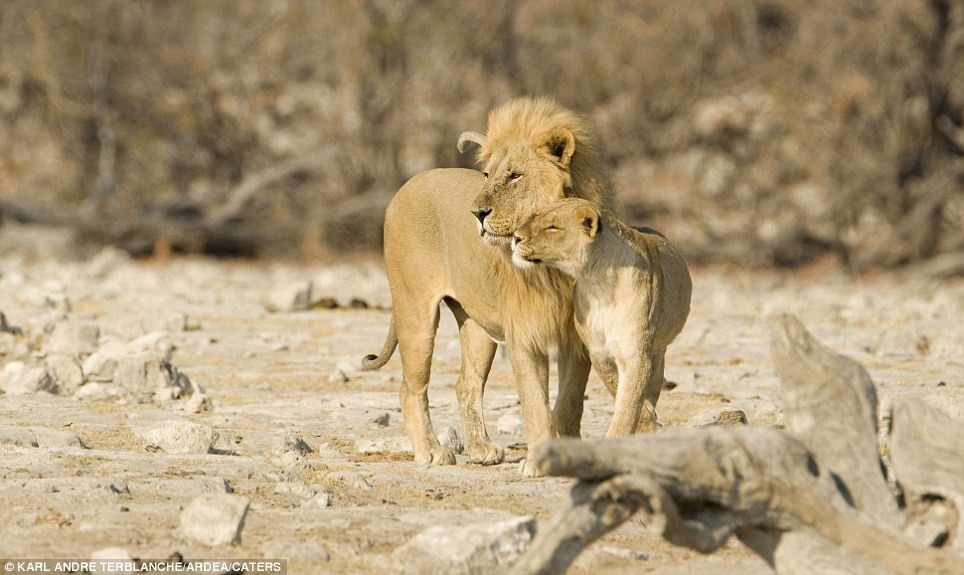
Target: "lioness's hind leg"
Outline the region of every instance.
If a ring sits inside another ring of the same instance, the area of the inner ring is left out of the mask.
[[[400,402],[406,429],[412,444],[415,462],[421,464],[455,464],[455,458],[450,449],[441,446],[431,424],[428,407],[428,396],[427,392],[434,348],[434,341],[439,319],[437,308],[430,318],[422,318],[415,314],[399,314],[397,326],[403,373],[403,379],[400,390]]]
[[[592,358],[592,364],[597,374],[606,387],[610,394],[615,399],[617,393],[619,378],[618,370],[615,361],[610,357],[597,356]]]
[[[638,357],[622,357],[617,360],[619,371],[619,379],[616,393],[613,418],[607,431],[607,437],[631,435],[642,427],[649,426],[644,421],[653,421],[653,415],[644,404],[648,384],[653,370],[654,364],[652,356],[643,354]]]
[[[459,333],[461,348],[461,361],[460,374],[456,384],[457,400],[463,427],[465,431],[467,450],[471,462],[489,465],[501,463],[504,458],[504,449],[494,444],[489,438],[483,416],[483,397],[484,387],[498,346],[477,323],[470,319],[462,318],[456,312],[456,317],[459,322]]]
[[[656,416],[656,404],[659,398],[664,382],[665,350],[663,350],[654,354],[652,362],[652,369],[648,378],[645,391],[643,397],[643,403],[636,429],[636,433],[640,433],[656,431],[661,427]]]

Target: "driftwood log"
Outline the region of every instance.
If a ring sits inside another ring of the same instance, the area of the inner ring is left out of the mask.
[[[530,454],[536,467],[543,474],[579,478],[571,493],[571,504],[540,528],[530,549],[512,568],[515,575],[562,573],[588,544],[635,515],[667,541],[706,553],[716,550],[734,535],[780,573],[913,574],[964,574],[964,558],[960,553],[961,522],[949,526],[944,535],[926,543],[940,544],[944,549],[933,548],[903,533],[910,516],[888,483],[877,440],[877,397],[870,375],[857,363],[832,352],[815,341],[795,317],[783,316],[773,337],[772,352],[783,387],[786,430],[762,427],[679,429],[632,437],[591,441],[560,439],[543,443]],[[902,490],[918,500],[944,500],[952,518],[962,517],[964,488],[964,426],[919,402],[894,402],[889,441],[893,469]]]

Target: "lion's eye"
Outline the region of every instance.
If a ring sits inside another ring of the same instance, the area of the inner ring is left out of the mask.
[[[484,171],[483,174],[484,179],[486,179],[486,181],[489,177],[489,173],[488,171]]]
[[[553,224],[546,226],[545,230],[550,232],[557,231],[560,229],[555,225]]]
[[[522,176],[522,174],[515,172],[510,172],[508,176],[509,180],[512,181],[516,180]]]

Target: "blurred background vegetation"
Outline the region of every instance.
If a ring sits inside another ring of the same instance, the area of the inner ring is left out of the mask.
[[[463,129],[483,129],[488,109],[521,94],[547,94],[586,116],[597,129],[617,184],[625,221],[656,226],[682,247],[693,262],[796,266],[831,253],[849,268],[888,267],[952,257],[959,265],[964,248],[964,0],[488,0],[476,3],[429,0],[4,0],[0,4],[0,219],[73,225],[84,242],[116,244],[140,256],[159,250],[270,257],[327,258],[380,249],[383,208],[401,184],[417,172],[437,166],[472,166],[472,155],[458,156],[454,144]]]

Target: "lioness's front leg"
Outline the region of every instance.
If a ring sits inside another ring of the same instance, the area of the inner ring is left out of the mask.
[[[553,421],[560,435],[564,436],[579,437],[588,377],[592,365],[585,347],[580,340],[576,339],[565,346],[560,346],[558,360],[558,391],[553,411]]]
[[[547,352],[532,350],[510,341],[508,347],[510,360],[516,379],[522,409],[527,447],[530,451],[542,441],[559,436],[552,422],[552,416],[549,409],[548,382],[549,365]],[[522,471],[525,476],[536,476],[537,472],[526,459]]]
[[[460,415],[466,435],[466,445],[470,461],[484,465],[494,465],[502,462],[504,458],[504,449],[491,442],[487,432],[483,416],[483,393],[485,384],[498,346],[477,323],[463,314],[455,313],[459,326],[459,333],[461,348],[461,361],[460,374],[456,384],[456,392]]]

